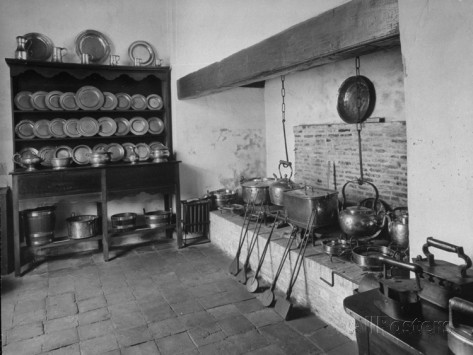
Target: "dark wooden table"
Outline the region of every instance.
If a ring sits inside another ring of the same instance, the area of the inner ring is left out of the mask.
[[[393,319],[385,315],[374,305],[374,301],[380,298],[378,290],[376,289],[346,297],[344,301],[344,310],[356,320],[356,333],[359,351],[359,355],[375,354],[390,355],[420,354],[427,355],[452,355],[448,347],[445,327],[448,323],[448,312],[437,308],[427,303],[423,303],[423,319],[406,322]]]
[[[99,207],[98,212],[102,219],[102,235],[84,239],[67,239],[51,243],[41,247],[56,247],[94,240],[101,240],[104,260],[108,262],[110,239],[107,205],[108,201],[130,195],[135,195],[141,192],[156,193],[162,193],[164,197],[164,209],[171,209],[174,196],[176,223],[155,229],[167,231],[168,235],[172,235],[172,229],[176,229],[178,247],[182,247],[179,172],[179,161],[171,161],[162,163],[142,162],[134,164],[126,163],[119,163],[107,165],[103,167],[94,167],[88,166],[68,168],[63,170],[43,169],[31,172],[21,171],[12,172],[12,188],[15,270],[15,276],[21,276],[21,268],[20,211],[20,203],[24,200],[40,199],[42,202],[65,196],[80,195],[89,196],[98,202]]]

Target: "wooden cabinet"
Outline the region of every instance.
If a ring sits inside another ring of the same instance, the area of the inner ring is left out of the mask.
[[[34,152],[53,154],[57,147],[68,147],[70,152],[78,151],[75,147],[86,146],[93,152],[94,147],[111,145],[121,147],[137,145],[146,147],[157,142],[164,144],[170,151],[171,156],[168,162],[154,163],[144,155],[140,155],[142,159],[133,165],[127,160],[126,148],[122,157],[115,157],[112,162],[100,167],[94,167],[77,159],[75,163],[65,169],[55,170],[48,164],[43,164],[34,171],[28,171],[16,164],[12,173],[12,181],[15,269],[16,276],[21,274],[20,250],[27,245],[20,239],[20,209],[22,201],[37,199],[49,199],[53,201],[59,196],[79,195],[90,196],[100,206],[98,213],[102,218],[102,235],[95,238],[102,241],[104,259],[108,261],[111,230],[108,221],[107,204],[110,199],[141,192],[163,193],[165,209],[172,208],[173,197],[175,208],[175,220],[180,221],[179,162],[174,159],[172,141],[172,127],[170,97],[170,67],[134,67],[41,62],[5,59],[10,68],[12,111],[12,136],[14,154],[30,150]],[[152,105],[145,107],[132,106],[128,108],[105,110],[101,106],[91,110],[43,107],[34,104],[30,109],[19,103],[18,97],[37,94],[41,92],[75,93],[87,86],[92,86],[101,93],[137,95],[142,97],[159,96],[162,100],[162,106],[157,109]],[[52,134],[36,131],[38,122],[49,122],[58,118],[65,120],[66,124],[70,120],[79,120],[84,117],[90,117],[97,121],[103,117],[124,119],[130,122],[137,117],[146,120],[160,118],[165,128],[159,131],[148,129],[141,131],[132,130],[126,134],[110,134],[64,135]],[[69,240],[63,238],[40,248],[58,246],[89,241],[91,239]],[[181,238],[180,223],[175,223],[157,229],[166,230],[170,234],[176,228],[178,246],[181,247]],[[33,135],[27,130],[19,133],[17,127],[26,123],[33,128]]]

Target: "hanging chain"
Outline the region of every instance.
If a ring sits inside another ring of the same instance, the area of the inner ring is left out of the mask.
[[[282,121],[284,140],[286,159],[286,164],[282,164],[286,167],[292,165],[289,161],[288,155],[287,144],[285,126],[285,121],[286,123],[285,116],[285,112],[286,108],[285,103],[285,76],[281,74],[281,90],[282,104],[281,108],[282,114]]]
[[[359,157],[360,171],[360,177],[358,182],[361,186],[364,182],[363,169],[362,155],[361,132],[362,128],[361,119],[361,108],[362,104],[361,93],[362,88],[359,80],[360,72],[360,58],[358,55],[355,59],[356,74],[356,78],[357,104],[358,120],[356,124],[356,128],[358,132]]]

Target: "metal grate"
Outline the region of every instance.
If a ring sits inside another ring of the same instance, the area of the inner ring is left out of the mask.
[[[209,235],[210,217],[209,213],[210,209],[211,201],[210,199],[191,199],[189,200],[181,201],[182,207],[182,221],[183,243],[185,247],[187,239],[200,239],[204,238],[209,239]]]

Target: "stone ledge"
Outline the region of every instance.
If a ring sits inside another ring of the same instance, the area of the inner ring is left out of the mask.
[[[364,274],[358,266],[349,261],[335,257],[330,262],[330,257],[323,252],[320,240],[317,240],[316,245],[310,244],[307,248],[303,264],[292,293],[292,298],[297,304],[308,308],[323,320],[337,329],[345,335],[355,341],[355,322],[343,309],[343,299],[353,294]],[[210,238],[211,242],[233,259],[237,251],[243,218],[236,215],[217,211],[210,213]],[[260,278],[268,285],[272,282],[291,231],[291,226],[275,230],[260,272]],[[281,295],[286,292],[293,267],[299,249],[293,247],[283,268],[277,284],[277,293]],[[256,244],[250,259],[251,270],[256,270],[262,250],[271,230],[269,226],[262,225]],[[240,260],[243,264],[247,256],[247,251],[253,232],[250,224],[250,229],[240,255]]]

